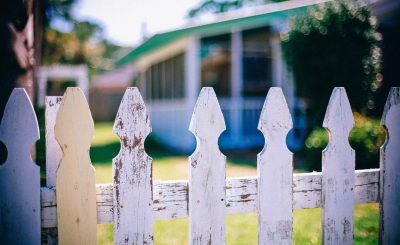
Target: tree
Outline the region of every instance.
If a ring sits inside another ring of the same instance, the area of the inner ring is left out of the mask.
[[[288,33],[282,34],[283,50],[290,69],[293,73],[298,96],[304,98],[307,104],[310,128],[321,124],[332,89],[336,86],[342,86],[346,88],[353,109],[365,115],[374,105],[372,95],[381,84],[382,78],[381,73],[381,53],[380,44],[382,37],[377,31],[377,22],[367,5],[362,5],[355,1],[337,0],[309,8],[308,14],[298,16],[292,19],[289,24],[290,29]]]
[[[95,23],[84,21],[75,21],[71,21],[72,29],[71,31],[66,33],[50,28],[46,28],[43,41],[44,45],[43,52],[43,64],[47,65],[56,64],[86,64],[89,66],[91,74],[97,73],[103,70],[108,70],[113,68],[113,54],[121,47],[110,43],[102,37],[102,27]]]
[[[0,120],[2,119],[6,103],[13,89],[19,87],[26,90],[32,102],[34,102],[34,67],[41,64],[42,57],[41,53],[42,41],[42,34],[45,27],[49,25],[51,19],[58,17],[68,19],[71,7],[74,0],[5,0],[0,2]],[[0,164],[4,161],[7,154],[4,146],[0,142]]]
[[[204,1],[203,1],[197,6],[188,11],[188,16],[191,18],[195,17],[206,12],[216,13],[220,13],[225,12],[232,9],[237,9],[243,6],[243,1],[241,0],[230,0],[222,1],[210,0],[206,0]]]
[[[98,35],[102,32],[101,27],[96,24],[89,22],[72,22],[73,27],[72,31],[65,33],[48,27],[45,31],[44,36],[43,63],[47,65],[55,64],[59,63],[78,64],[86,63],[87,59],[86,57],[94,54],[91,52],[89,43],[92,41],[93,36]]]
[[[41,63],[42,31],[49,24],[51,19],[57,17],[67,19],[71,18],[69,14],[72,4],[76,0],[5,0],[0,3],[0,120],[2,117],[4,108],[13,88],[21,87],[25,89],[33,102],[34,96],[34,83],[33,68]]]
[[[257,5],[264,4],[270,2],[280,2],[285,0],[203,0],[196,6],[189,10],[188,15],[189,18],[192,18],[197,17],[203,14],[209,13],[213,13],[213,14],[226,12],[230,10],[233,10],[241,8],[244,6],[249,5]]]

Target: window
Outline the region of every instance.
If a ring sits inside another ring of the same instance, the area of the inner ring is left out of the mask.
[[[268,88],[272,86],[272,59],[270,41],[270,31],[268,27],[259,28],[243,31],[243,96],[264,96],[267,94]]]
[[[173,68],[173,72],[171,76],[172,78],[173,83],[171,88],[172,90],[172,98],[182,98],[184,97],[185,85],[184,81],[185,79],[184,67],[185,63],[185,58],[184,54],[180,54],[173,59],[171,61],[171,65]]]
[[[182,53],[180,54],[168,59],[153,65],[147,69],[145,76],[146,78],[146,94],[147,98],[156,99],[165,99],[184,98],[184,54]]]
[[[231,91],[231,34],[222,35],[205,38],[201,39],[201,85],[202,87],[206,86],[213,87],[215,91],[218,96],[229,96]]]

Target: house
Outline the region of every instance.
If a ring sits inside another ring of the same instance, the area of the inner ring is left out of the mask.
[[[125,66],[118,68],[93,77],[91,81],[89,92],[90,96],[89,103],[91,110],[94,121],[113,121],[115,118],[121,101],[124,93],[127,87],[131,87],[133,83],[133,77],[134,71],[132,66]]]
[[[288,144],[293,148],[299,147],[305,126],[304,119],[296,101],[292,79],[285,66],[280,46],[280,33],[290,16],[307,11],[307,6],[325,1],[295,0],[243,9],[218,15],[215,20],[205,23],[192,24],[183,28],[154,35],[116,62],[116,67],[132,67],[135,79],[149,110],[154,134],[159,140],[169,147],[184,152],[192,152],[195,146],[195,138],[188,130],[190,119],[201,87],[209,86],[213,87],[218,97],[224,116],[227,129],[220,137],[219,144],[222,149],[245,149],[264,145],[264,137],[257,129],[259,117],[268,89],[272,86],[277,86],[282,88],[293,117],[295,128],[288,138]]]

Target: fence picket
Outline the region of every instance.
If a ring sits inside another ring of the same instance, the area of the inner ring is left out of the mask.
[[[190,124],[189,129],[196,137],[197,143],[197,147],[195,151],[189,158],[189,216],[190,244],[225,244],[225,200],[225,171],[226,157],[219,151],[218,142],[219,135],[226,129],[224,119],[217,99],[213,88],[205,87],[201,91],[193,113]]]
[[[47,187],[40,187],[40,169],[31,159],[31,147],[40,136],[35,113],[24,89],[15,89],[8,101],[0,127],[0,139],[7,146],[8,158],[0,167],[0,244],[41,244],[40,228],[50,228],[49,244],[97,244],[97,223],[114,223],[115,244],[153,244],[153,220],[189,217],[190,244],[225,244],[225,214],[259,213],[259,244],[292,244],[293,210],[322,207],[322,220],[323,244],[353,244],[354,204],[380,202],[380,244],[400,244],[400,235],[397,224],[400,217],[398,188],[400,176],[400,126],[400,88],[392,88],[387,100],[381,123],[387,129],[387,140],[381,149],[380,169],[364,170],[355,170],[355,153],[349,144],[348,137],[354,121],[349,102],[344,88],[335,88],[330,99],[323,125],[329,132],[329,144],[323,152],[322,173],[293,174],[292,154],[286,147],[286,137],[292,126],[292,120],[281,88],[271,88],[264,103],[258,127],[266,139],[265,147],[258,156],[257,177],[225,178],[226,157],[219,151],[218,138],[225,129],[225,122],[216,96],[212,88],[202,88],[188,129],[196,136],[197,148],[189,158],[189,180],[177,181],[159,181],[152,185],[152,160],[144,151],[144,142],[151,130],[148,114],[142,98],[137,88],[128,88],[122,100],[114,126],[114,131],[121,140],[121,150],[113,160],[114,184],[95,184],[95,170],[90,162],[89,150],[94,127],[89,108],[84,96],[79,88],[68,88],[64,97],[46,97],[46,143]],[[57,227],[59,236],[57,241]]]
[[[45,96],[45,116],[46,138],[46,187],[52,187],[56,186],[56,173],[62,156],[62,152],[60,146],[55,139],[54,130],[57,114],[59,110],[62,100],[62,96]]]
[[[65,94],[56,119],[55,130],[56,139],[62,148],[63,154],[62,159],[57,172],[56,186],[58,235],[60,244],[97,244],[96,196],[95,181],[95,172],[90,160],[89,151],[91,141],[93,137],[93,131],[94,125],[87,102],[80,88],[68,88]]]
[[[45,96],[45,128],[46,138],[45,136],[46,144],[46,186],[53,189],[56,185],[56,176],[58,167],[62,157],[62,152],[60,146],[55,138],[54,129],[55,124],[58,111],[62,101],[62,96]],[[57,228],[50,228],[46,230],[47,240],[47,245],[58,244]],[[54,208],[53,212],[57,212]]]
[[[35,112],[28,96],[23,88],[16,88],[11,94],[6,106],[0,128],[0,140],[5,144],[8,154],[7,160],[0,167],[0,244],[41,244],[41,239],[40,194],[40,167],[33,162],[31,156],[31,150],[33,145],[39,138],[39,130]]]
[[[270,88],[262,110],[258,127],[265,137],[266,143],[264,149],[258,156],[257,162],[258,182],[258,244],[292,244],[293,202],[292,188],[293,178],[292,154],[288,149],[286,145],[286,137],[292,126],[292,119],[284,96],[280,88]]]
[[[400,152],[399,148],[400,144],[400,87],[391,88],[384,110],[381,123],[387,129],[387,139],[385,143],[381,148],[380,171],[380,244],[400,244],[399,219],[400,221],[400,206],[399,208],[400,198],[399,192],[400,184]]]
[[[114,126],[114,133],[118,135],[121,141],[121,149],[118,156],[113,159],[114,185],[113,191],[114,209],[114,244],[153,244],[153,211],[152,188],[152,160],[146,153],[144,147],[144,142],[147,136],[151,131],[149,118],[142,98],[137,88],[128,88],[125,93],[121,102]]]
[[[354,194],[355,168],[355,154],[349,143],[348,138],[350,132],[354,124],[354,119],[345,89],[341,87],[333,90],[324,120],[323,126],[328,129],[329,135],[329,143],[327,147],[323,152],[322,163],[322,226],[323,244],[353,244]]]

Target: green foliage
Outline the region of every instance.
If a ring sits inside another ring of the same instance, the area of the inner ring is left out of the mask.
[[[58,18],[63,19],[68,21],[72,20],[71,14],[71,9],[76,0],[42,0],[42,5],[45,12],[45,22],[46,26],[49,24],[52,19]]]
[[[93,73],[94,72],[105,70],[109,70],[113,68],[113,55],[120,47],[112,44],[102,38],[102,27],[92,22],[83,21],[81,22],[74,22],[72,32],[66,33],[50,28],[45,29],[43,44],[43,64],[47,65],[56,64],[87,64]]]
[[[197,6],[188,11],[188,16],[191,18],[195,17],[199,15],[207,12],[216,13],[220,13],[225,12],[232,9],[237,9],[241,7],[242,7],[243,1],[241,0],[234,0],[220,1],[210,0],[206,0],[204,1],[203,1]]]
[[[38,122],[40,133],[40,139],[36,142],[35,147],[35,160],[36,164],[40,166],[41,176],[41,185],[44,186],[45,184],[46,163],[46,157],[45,136],[45,108],[43,107],[35,107],[35,112]]]
[[[44,0],[43,5],[45,13],[45,23],[42,47],[42,62],[44,65],[61,64],[86,64],[89,68],[90,74],[95,74],[105,70],[109,70],[113,69],[113,65],[116,58],[114,55],[121,47],[113,44],[103,38],[103,29],[98,23],[87,21],[76,21],[71,15],[72,6],[78,1],[74,0]],[[52,28],[51,24],[53,20],[62,21],[73,29],[68,32],[63,32],[59,30]]]
[[[368,109],[372,109],[374,105],[372,94],[381,84],[382,79],[381,70],[381,52],[380,45],[382,37],[377,31],[377,21],[367,5],[361,5],[354,1],[339,0],[328,2],[324,4],[315,6],[309,8],[308,14],[296,16],[289,23],[289,32],[282,34],[282,45],[286,60],[293,73],[298,95],[306,101],[307,105],[310,129],[321,124],[332,89],[336,86],[341,86],[345,87],[354,110],[365,113]]]
[[[356,152],[356,169],[379,168],[379,156],[380,148],[383,144],[386,137],[385,131],[378,120],[365,117],[357,113],[354,113],[355,122],[355,126],[350,133],[349,138],[350,144]],[[323,128],[315,128],[310,134],[306,140],[305,145],[306,145],[305,154],[308,162],[312,163],[313,166],[319,166],[319,168],[315,168],[312,170],[319,170],[321,165],[321,153],[328,143],[328,132]]]
[[[188,15],[189,18],[192,18],[197,17],[203,14],[210,13],[216,14],[217,13],[221,13],[241,8],[246,5],[258,5],[270,2],[277,2],[286,1],[284,0],[203,0],[196,6],[189,10]]]

